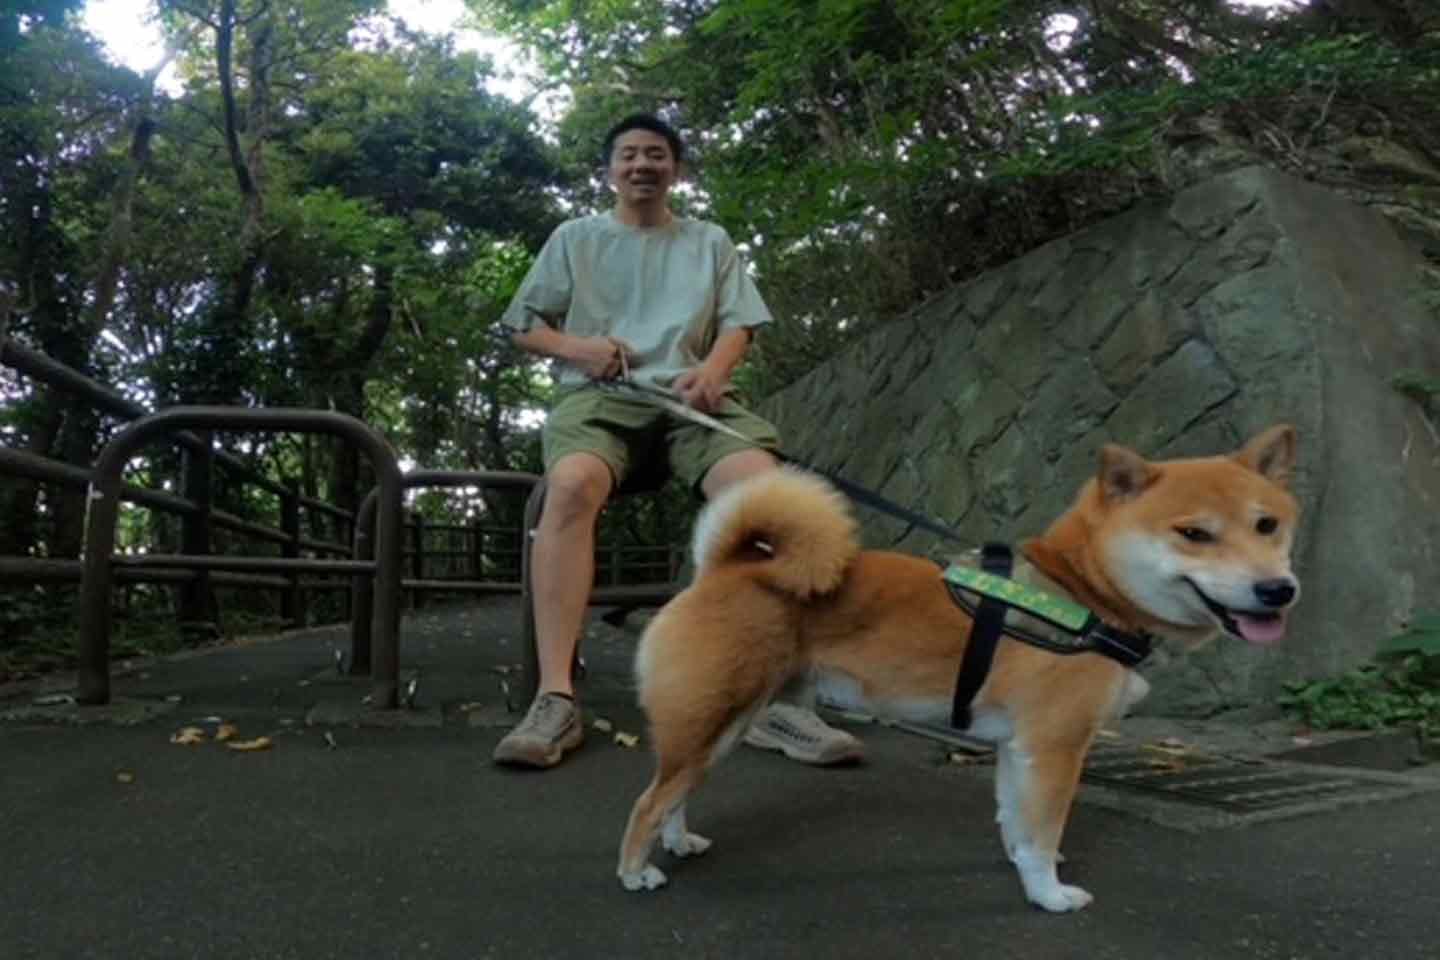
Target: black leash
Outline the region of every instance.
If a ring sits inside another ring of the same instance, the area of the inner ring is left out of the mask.
[[[916,512],[894,503],[872,490],[781,451],[769,451],[780,461],[823,477],[857,503],[890,515],[948,540],[965,543],[965,538],[955,530]],[[643,400],[661,408],[676,417],[721,433],[760,449],[765,449],[716,418],[688,406],[667,390],[622,379],[594,381],[595,386],[613,393]]]

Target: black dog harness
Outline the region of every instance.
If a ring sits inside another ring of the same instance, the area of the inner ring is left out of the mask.
[[[1149,657],[1154,637],[1146,633],[1130,633],[1106,624],[1084,606],[1011,579],[1014,565],[1013,550],[1006,544],[988,543],[981,549],[979,568],[954,563],[944,571],[944,581],[954,601],[969,614],[973,623],[958,673],[952,706],[951,725],[958,730],[968,729],[972,720],[971,705],[989,674],[1001,634],[1056,654],[1098,653],[1132,669]],[[1029,630],[1016,623],[1007,623],[1007,615],[1012,609],[1037,619],[1065,634],[1069,639],[1061,640]]]

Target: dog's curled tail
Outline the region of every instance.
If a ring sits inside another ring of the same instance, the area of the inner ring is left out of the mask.
[[[717,567],[738,562],[758,563],[762,577],[776,588],[804,599],[835,590],[858,549],[855,523],[845,498],[821,477],[795,468],[784,467],[755,476],[731,487],[704,508],[696,524],[693,548],[697,577]]]

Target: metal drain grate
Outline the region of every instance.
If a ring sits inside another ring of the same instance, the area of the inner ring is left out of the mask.
[[[1371,794],[1384,785],[1367,776],[1354,776],[1331,770],[1303,769],[1256,759],[1227,758],[1183,752],[1151,752],[1143,749],[1096,746],[1089,755],[1083,773],[1083,780],[1113,787],[1150,792],[1174,800],[1237,813],[1250,813],[1276,809],[1360,792]]]
[[[1188,830],[1212,829],[1440,791],[1440,777],[1413,777],[1391,772],[1297,763],[1291,760],[1205,753],[1171,741],[1145,743],[1119,738],[1094,743],[1086,759],[1081,779],[1101,789],[1080,794],[1086,802],[1137,814],[1155,822]],[[993,758],[993,746],[941,726],[885,721],[887,725],[945,744],[985,768]]]

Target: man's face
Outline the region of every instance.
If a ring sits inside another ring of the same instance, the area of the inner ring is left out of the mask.
[[[616,138],[609,161],[608,177],[621,202],[631,206],[664,203],[677,175],[675,160],[665,136],[648,130],[634,129],[625,132]]]

